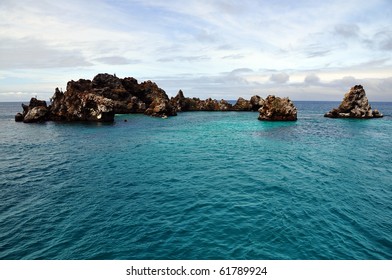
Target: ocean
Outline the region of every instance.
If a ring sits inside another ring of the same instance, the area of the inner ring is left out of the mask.
[[[276,260],[349,259],[392,259],[392,103],[371,103],[386,116],[381,119],[364,120],[330,119],[322,117],[324,113],[337,106],[340,102],[294,102],[299,111],[297,122],[262,122],[257,120],[258,112],[188,112],[166,119],[154,118],[142,115],[116,115],[114,124],[84,123],[61,123],[27,124],[14,122],[14,115],[22,110],[20,103],[0,103],[0,259],[20,260],[25,259],[103,259],[107,260],[128,259],[224,259],[272,259]]]

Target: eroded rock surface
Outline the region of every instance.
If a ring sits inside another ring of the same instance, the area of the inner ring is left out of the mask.
[[[373,110],[369,104],[368,99],[362,85],[356,85],[351,88],[349,92],[346,93],[343,100],[338,108],[334,108],[329,112],[324,115],[325,117],[334,118],[358,118],[363,119],[376,118],[380,118],[384,116],[376,109]]]
[[[46,103],[46,101],[39,100],[35,98],[31,98],[29,105],[22,104],[23,112],[24,113],[18,113],[15,117],[15,121],[20,122],[31,123],[40,122],[44,122],[48,120],[49,116],[49,109]]]
[[[130,77],[122,79],[110,74],[97,74],[93,80],[80,79],[77,81],[69,81],[65,92],[60,91],[57,87],[51,101],[51,105],[47,106],[45,101],[32,100],[29,106],[23,105],[24,113],[18,113],[15,117],[16,121],[32,122],[49,120],[60,121],[82,121],[105,122],[113,122],[115,114],[142,113],[157,117],[166,117],[176,115],[176,109],[172,106],[168,97],[164,90],[158,87],[155,83],[148,81],[139,84],[136,79]],[[45,102],[44,105],[38,102]]]
[[[170,100],[164,90],[160,88],[153,81],[146,81],[139,84],[136,79],[129,77],[122,79],[110,74],[98,74],[92,80],[82,79],[68,82],[65,92],[56,88],[49,107],[45,102],[33,98],[28,106],[23,104],[23,113],[18,113],[15,117],[15,121],[32,122],[41,122],[49,120],[70,122],[74,121],[113,122],[115,114],[143,113],[150,116],[166,118],[177,115],[177,112],[196,111],[260,111],[259,119],[272,120],[296,120],[296,109],[289,101],[271,96],[265,100],[258,95],[252,96],[250,101],[240,97],[234,105],[223,99],[219,100],[209,98],[202,100],[198,98],[187,98],[181,90]]]
[[[297,121],[297,109],[289,98],[285,98],[275,97],[274,95],[270,95],[264,100],[263,104],[258,111],[259,115],[258,119],[264,121]]]

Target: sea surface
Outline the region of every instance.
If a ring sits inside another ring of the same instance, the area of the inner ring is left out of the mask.
[[[364,120],[330,119],[322,117],[324,113],[337,106],[340,102],[294,102],[299,111],[298,122],[262,122],[257,120],[258,112],[190,112],[166,119],[154,118],[142,115],[116,115],[114,124],[63,123],[27,124],[14,122],[14,115],[22,110],[19,103],[0,103],[0,259],[274,259],[388,259],[392,258],[392,103],[371,103],[386,116],[381,119]]]

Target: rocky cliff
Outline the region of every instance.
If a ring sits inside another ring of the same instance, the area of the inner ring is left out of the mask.
[[[380,118],[384,116],[376,109],[372,109],[368,102],[365,91],[361,85],[356,85],[351,88],[349,92],[346,93],[343,100],[338,108],[333,109],[329,112],[324,115],[325,117],[334,118],[359,118],[363,119],[374,118]]]

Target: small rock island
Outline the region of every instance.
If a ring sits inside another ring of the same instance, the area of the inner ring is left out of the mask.
[[[258,119],[263,121],[267,120],[268,121],[297,121],[297,109],[289,98],[284,98],[276,97],[273,95],[269,95],[264,101],[262,106],[258,110],[260,114]]]
[[[356,118],[361,119],[380,118],[384,116],[376,109],[373,110],[369,104],[368,99],[362,85],[356,85],[351,88],[349,92],[346,93],[343,100],[338,108],[334,108],[329,112],[324,115],[324,117],[333,118]]]
[[[297,120],[297,110],[289,99],[272,96],[268,96],[266,100],[257,95],[252,96],[250,101],[240,97],[234,105],[223,99],[219,101],[209,98],[205,100],[185,97],[181,89],[176,96],[169,99],[168,95],[152,81],[146,81],[139,84],[135,78],[129,77],[122,79],[110,74],[97,74],[92,80],[80,79],[76,81],[69,81],[65,92],[56,88],[49,107],[45,101],[32,98],[29,105],[22,104],[23,112],[16,114],[15,121],[29,123],[51,121],[73,122],[77,121],[100,122],[113,122],[115,114],[144,114],[155,117],[166,118],[170,116],[176,116],[177,112],[198,111],[260,111],[259,120]]]
[[[153,82],[149,81],[143,82],[139,84],[137,80],[131,77],[122,79],[110,74],[98,74],[91,80],[80,79],[77,81],[68,81],[65,93],[56,88],[50,104],[48,107],[45,102],[32,98],[29,105],[22,104],[23,109],[23,113],[19,113],[15,116],[15,120],[25,122],[62,121],[66,122],[79,121],[106,122],[113,122],[115,114],[121,114],[142,113],[157,117],[175,116],[177,114],[175,109],[171,104],[167,94]]]

